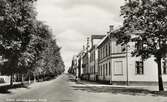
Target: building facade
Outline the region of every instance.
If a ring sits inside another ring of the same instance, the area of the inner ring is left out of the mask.
[[[89,63],[89,59],[90,53],[88,51],[83,55],[82,60],[83,60],[82,67],[83,71],[82,75],[82,79],[87,80],[91,79],[90,78],[90,74]]]
[[[124,48],[121,46],[116,44],[116,39],[111,38],[110,39],[107,35],[98,46],[98,53],[99,51],[98,58],[99,58],[98,61],[99,78],[100,81],[109,82],[111,85],[114,82],[118,81],[118,82],[122,83],[126,82],[127,72],[126,65],[127,56],[126,52],[122,50]]]
[[[100,40],[106,36],[104,35],[92,35],[91,38],[91,46],[89,50],[90,56],[89,60],[90,58],[89,62],[90,60],[89,65],[89,76],[91,81],[97,81],[98,79],[98,51],[97,46]]]
[[[108,82],[111,84],[150,84],[158,84],[158,71],[157,64],[154,60],[156,59],[153,56],[150,58],[144,61],[139,57],[132,57],[131,53],[135,46],[135,44],[133,43],[129,43],[128,46],[122,46],[117,44],[117,39],[113,37],[112,38],[112,33],[114,33],[118,30],[110,30],[110,35],[106,35],[106,37],[99,43],[98,48],[98,70],[99,76],[98,76],[100,81]],[[167,81],[167,64],[165,59],[162,61],[162,66],[163,80],[165,84]],[[127,50],[122,50],[125,49]]]
[[[82,79],[87,80],[93,81],[104,82],[112,84],[120,84],[133,85],[138,84],[136,85],[142,84],[140,85],[147,84],[149,85],[154,84],[158,84],[158,71],[157,64],[154,60],[156,59],[153,56],[146,60],[143,60],[139,57],[132,57],[131,53],[135,47],[135,44],[131,42],[124,46],[117,44],[117,39],[112,36],[112,35],[118,31],[119,31],[119,28],[115,30],[114,31],[113,26],[110,26],[110,29],[105,36],[92,36],[91,39],[91,44],[90,48],[87,47],[84,51],[84,53],[78,55],[76,59],[77,59],[77,61],[73,61],[75,72],[79,74],[76,75],[81,76]],[[163,59],[162,62],[162,78],[164,83],[167,83],[167,59]],[[92,39],[96,39],[100,40],[95,43]],[[77,63],[75,66],[75,62]]]

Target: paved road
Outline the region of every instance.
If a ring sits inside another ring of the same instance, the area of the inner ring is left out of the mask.
[[[44,82],[33,84],[27,89],[23,88],[24,89],[19,89],[11,90],[12,92],[12,94],[8,95],[4,95],[4,96],[4,100],[1,99],[3,96],[1,95],[0,94],[0,102],[139,102],[145,101],[150,102],[167,102],[167,98],[158,96],[155,97],[150,95],[144,96],[146,95],[132,95],[108,93],[101,93],[89,91],[85,89],[77,88],[75,87],[79,87],[83,85],[81,84],[76,84],[76,83],[69,80],[69,76],[68,74],[64,74],[58,77],[58,78],[51,81]]]
[[[75,99],[72,87],[69,87],[69,83],[68,76],[64,74],[64,75],[59,76],[57,79],[50,81],[41,83],[36,85],[32,85],[30,88],[31,89],[24,90],[22,93],[22,90],[20,95],[19,93],[12,96],[5,100],[6,101],[13,102],[11,101],[22,102],[28,102],[26,101],[35,102],[65,102],[69,101],[70,102],[74,100],[75,100]]]

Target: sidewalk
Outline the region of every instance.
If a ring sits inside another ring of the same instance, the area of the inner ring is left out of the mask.
[[[134,86],[130,85],[129,86],[125,85],[115,85],[103,84],[96,82],[87,81],[83,80],[78,80],[80,81],[76,82],[78,86],[82,86],[93,87],[102,87],[115,88],[119,88],[134,89],[141,89],[151,91],[158,91],[158,86],[145,86],[141,85],[143,86],[133,85]],[[167,86],[164,86],[164,90],[167,91]]]
[[[158,90],[158,86],[135,86],[119,85],[112,85],[102,84],[94,82],[85,81],[81,80],[81,81],[72,82],[71,84],[72,84],[71,86],[76,90],[80,90],[89,92],[98,93],[106,93],[117,94],[132,95],[136,95],[140,96],[144,95],[159,96],[167,97],[167,87],[165,87],[165,91],[160,91]]]
[[[1,83],[0,86],[1,87],[10,85],[10,83]],[[21,84],[21,82],[13,82],[13,85]]]

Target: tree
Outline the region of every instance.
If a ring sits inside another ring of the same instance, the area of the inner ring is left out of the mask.
[[[19,62],[21,57],[24,56],[25,56],[25,52],[28,44],[30,40],[30,36],[32,33],[31,31],[33,27],[33,23],[36,16],[36,12],[34,10],[33,2],[36,0],[1,0],[0,3],[0,18],[1,16],[0,24],[1,28],[0,29],[1,33],[0,34],[0,55],[4,56],[2,57],[4,58],[8,60],[8,61],[4,63],[4,67],[3,67],[2,71],[4,74],[11,75],[11,85],[13,85],[13,75],[19,71],[21,70],[18,68],[24,68],[22,67],[18,67],[20,66]]]
[[[46,49],[43,53],[43,60],[42,58],[43,62],[43,70],[45,74],[52,74],[57,75],[62,73],[63,71],[64,73],[64,63],[60,54],[60,47],[56,44],[56,40],[51,39],[49,40],[48,41],[48,45]]]
[[[161,64],[162,59],[166,57],[167,51],[167,5],[167,1],[165,0],[129,0],[129,2],[126,0],[126,4],[121,7],[121,15],[123,18],[124,19],[123,26],[117,34],[114,35],[118,38],[118,43],[126,44],[129,42],[134,42],[135,44],[135,48],[132,53],[133,56],[142,56],[140,57],[144,60],[152,56],[156,57],[155,58],[155,60],[158,66],[158,74],[159,90],[162,91],[164,90],[163,85],[162,77]]]
[[[32,68],[34,74],[43,76],[50,75],[58,75],[59,72],[61,74],[64,70],[64,63],[61,57],[60,52],[60,47],[56,44],[56,40],[54,39],[53,38],[52,33],[48,26],[44,24],[41,22],[37,21],[35,29],[36,33],[35,33],[30,41],[30,45],[31,47],[30,49],[32,53],[33,51],[34,58],[31,64],[31,68]]]
[[[49,27],[36,19],[36,14],[34,6],[34,2],[37,0],[0,0],[0,32],[0,56],[1,56],[8,61],[4,62],[2,69],[1,67],[1,72],[6,75],[11,75],[11,85],[13,85],[13,75],[16,74],[26,74],[29,76],[33,73],[42,73],[40,72],[54,73],[54,75],[59,68],[63,68],[64,68],[64,64],[61,58],[59,50],[61,50],[60,49],[56,43],[56,40],[53,39],[52,33],[49,29]],[[43,62],[44,61],[48,62],[46,66],[42,66],[44,65],[39,62]],[[60,65],[62,66],[58,68],[57,66]]]

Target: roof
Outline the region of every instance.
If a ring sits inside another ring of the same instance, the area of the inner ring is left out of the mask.
[[[107,39],[109,35],[107,33],[106,36],[101,40],[97,46],[97,48],[101,46]],[[117,27],[116,29],[111,32],[106,32],[111,34],[110,35],[110,37],[112,33],[115,33],[119,31],[121,27]]]
[[[92,35],[91,38],[91,40],[96,39],[101,39],[105,37],[105,35]]]
[[[98,47],[106,40],[108,36],[106,35],[99,43],[97,46]]]

